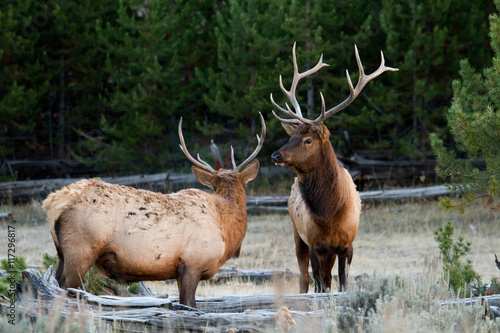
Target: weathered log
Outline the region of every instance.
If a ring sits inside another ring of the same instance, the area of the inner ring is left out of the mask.
[[[7,220],[11,220],[13,217],[12,213],[10,212],[0,212],[0,221]]]
[[[433,186],[417,188],[411,188],[387,190],[365,191],[359,192],[360,196],[363,201],[375,202],[392,201],[415,200],[428,200],[435,199],[442,196],[448,195],[450,192],[446,186],[442,185],[436,185],[438,186]],[[250,211],[287,211],[288,196],[263,196],[259,197],[247,197],[247,209]]]
[[[321,310],[322,304],[329,306],[336,294],[273,295],[275,294],[230,296],[197,299],[198,305],[206,310],[194,309],[174,303],[175,299],[166,300],[149,297],[130,297],[96,296],[80,290],[68,289],[67,293],[56,286],[52,267],[43,277],[37,270],[29,269],[23,271],[25,291],[34,295],[36,290],[36,298],[28,298],[23,294],[23,301],[18,308],[26,315],[35,317],[40,313],[53,314],[56,306],[63,317],[70,317],[83,310],[88,311],[93,314],[88,318],[94,318],[96,322],[103,321],[114,329],[142,332],[146,326],[148,331],[174,331],[217,332],[235,329],[241,332],[263,332],[274,330],[274,326],[291,325],[298,323],[306,323],[320,327],[326,311]],[[297,309],[302,307],[308,311],[303,312],[287,309],[284,305]],[[232,312],[226,313],[221,312],[222,309],[232,309]]]
[[[458,299],[446,301],[441,303],[441,305],[450,309],[459,305],[472,306],[480,306],[484,307],[485,312],[485,316],[489,317],[493,320],[496,320],[496,318],[500,318],[500,294],[496,294],[496,295],[475,297],[471,298]]]
[[[191,186],[201,186],[193,174],[186,174],[160,173],[158,174],[133,176],[125,177],[103,177],[102,180],[110,183],[130,186],[160,192],[167,192],[184,188],[188,185]],[[81,179],[82,178],[60,178],[56,179],[51,179],[24,181],[16,181],[0,183],[0,199],[8,199],[14,202],[27,201],[33,198],[43,198],[52,192]]]
[[[275,310],[282,306],[302,311],[310,311],[316,308],[322,308],[334,303],[335,300],[341,297],[347,297],[348,293],[339,293],[320,293],[298,294],[262,294],[240,295],[231,295],[216,297],[196,297],[196,303],[197,309],[204,312],[213,313],[240,313],[249,310]],[[178,301],[178,297],[169,298],[174,302]]]
[[[500,294],[495,294],[497,295],[485,296],[475,297],[469,298],[457,299],[445,301],[440,304],[443,306],[449,306],[464,305],[468,306],[475,305],[483,305],[486,300],[490,306],[495,306],[500,307]]]
[[[32,301],[39,298],[43,300],[51,300],[61,295],[63,291],[59,287],[54,277],[54,271],[53,266],[50,266],[46,273],[42,277],[38,270],[30,268],[25,270],[22,272],[23,280],[23,290],[21,300],[23,302],[27,302]]]
[[[248,281],[256,283],[261,283],[271,281],[278,278],[281,279],[289,279],[300,276],[298,272],[293,272],[288,269],[284,271],[259,269],[251,270],[233,269],[222,268],[207,282],[214,283],[222,283],[226,282],[230,280],[238,279],[244,281]]]
[[[276,326],[282,331],[295,327],[300,328],[296,331],[319,331],[322,327],[321,323],[326,316],[325,310],[320,310],[304,312],[294,311],[288,311],[289,315],[282,319],[277,315],[282,310],[247,310],[242,313],[229,313],[225,314],[211,313],[201,313],[169,310],[163,311],[153,308],[136,311],[104,312],[100,318],[114,323],[114,328],[117,329],[135,330],[140,331],[147,325],[148,331],[165,331],[214,332],[267,332],[276,330]]]
[[[151,297],[126,297],[106,295],[97,296],[84,291],[78,289],[68,288],[67,291],[70,296],[74,296],[78,294],[80,298],[86,300],[90,304],[113,307],[141,308],[144,307],[157,307],[172,308],[172,301],[168,299],[162,299]]]
[[[203,187],[193,174],[171,173],[157,173],[159,174],[129,176],[125,177],[103,177],[102,180],[110,183],[135,187],[164,193],[178,190],[188,187]],[[80,180],[82,178],[58,178],[52,179],[17,181],[6,182],[0,183],[0,200],[8,199],[14,202],[27,201],[33,198],[43,198],[52,192],[65,186]],[[388,200],[430,199],[449,194],[448,189],[444,186],[432,186],[412,189],[404,189],[373,191],[360,192],[360,195],[363,200],[368,200],[376,202]],[[286,211],[288,196],[263,196],[259,197],[248,197],[248,209],[252,211]],[[283,170],[289,169],[262,167],[258,177],[274,177],[287,174]],[[353,175],[358,171],[352,170]]]
[[[491,320],[496,320],[496,318],[500,318],[500,307],[496,306],[491,306],[487,309],[486,314],[486,316],[489,316]]]

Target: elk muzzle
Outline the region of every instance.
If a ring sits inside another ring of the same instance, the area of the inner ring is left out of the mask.
[[[282,167],[286,165],[285,161],[283,160],[283,156],[280,151],[281,150],[278,150],[271,155],[272,161],[277,166]]]

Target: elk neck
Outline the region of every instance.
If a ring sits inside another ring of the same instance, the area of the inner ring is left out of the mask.
[[[245,193],[244,186],[238,178],[238,172],[226,172],[218,175],[221,177],[220,182],[215,190],[215,194],[226,200],[231,204],[231,208],[235,210],[242,211],[246,217],[246,208],[247,198]]]
[[[238,256],[241,243],[246,233],[247,227],[247,215],[246,206],[247,200],[244,188],[244,185],[238,177],[238,172],[222,174],[218,174],[222,177],[214,193],[219,200],[217,200],[217,209],[221,217],[220,222],[224,240],[226,244],[226,252],[224,256],[224,262],[235,255]]]
[[[316,161],[316,167],[307,172],[302,173],[298,173],[298,177],[301,194],[310,212],[318,223],[325,224],[332,219],[333,216],[338,216],[345,209],[346,195],[343,189],[343,183],[341,170],[330,142],[327,140],[322,144],[322,148]]]

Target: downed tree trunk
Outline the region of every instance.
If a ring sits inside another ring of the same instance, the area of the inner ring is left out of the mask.
[[[253,270],[229,269],[225,268],[221,268],[208,282],[213,283],[222,283],[226,282],[230,280],[239,279],[245,281],[250,281],[256,283],[262,283],[274,280],[275,279],[290,279],[301,275],[297,272],[293,272],[288,269],[284,271],[273,270],[257,269]]]
[[[100,328],[103,324],[114,329],[142,332],[146,329],[150,332],[165,331],[218,332],[236,329],[240,332],[266,332],[274,330],[278,327],[290,327],[294,325],[319,328],[327,313],[324,309],[334,304],[333,300],[341,296],[341,293],[321,294],[283,295],[266,294],[197,298],[198,310],[178,304],[176,299],[160,299],[152,297],[132,297],[96,296],[81,290],[73,289],[63,290],[58,287],[52,266],[43,276],[35,269],[23,270],[24,287],[18,307],[22,314],[35,320],[38,314],[55,315],[55,308],[65,318],[70,320],[81,313]],[[295,311],[300,308],[307,311]],[[291,312],[288,307],[296,309]]]
[[[441,303],[442,306],[446,306],[451,307],[449,306],[464,305],[468,306],[477,305],[483,305],[484,301],[486,300],[490,306],[495,306],[500,307],[500,293],[495,295],[469,298],[450,300]]]
[[[189,187],[203,187],[193,174],[169,173],[158,173],[160,174],[142,175],[123,177],[103,177],[102,180],[110,183],[129,186],[158,192],[167,193]],[[28,201],[32,198],[40,199],[45,198],[48,194],[65,186],[80,180],[82,178],[61,178],[57,179],[52,179],[4,182],[0,184],[0,200],[6,199],[10,202],[17,202]],[[449,194],[448,188],[442,186],[434,186],[418,188],[371,191],[359,192],[362,200],[377,202],[389,200],[432,199]],[[260,197],[248,197],[247,208],[252,211],[287,211],[287,206],[288,196],[262,196]],[[271,171],[267,170],[266,173],[273,174]]]
[[[222,268],[210,279],[206,282],[217,284],[226,282],[232,280],[239,280],[247,282],[260,283],[269,282],[278,279],[283,279],[287,280],[300,277],[300,273],[286,269],[285,271],[277,270],[257,269],[251,270],[247,270],[231,268]],[[370,277],[367,274],[354,275],[354,280]],[[338,281],[338,275],[332,275],[334,281]],[[313,274],[310,270],[310,281],[313,282],[312,278]]]
[[[75,316],[84,316],[100,330],[104,331],[108,329],[138,332],[188,331],[193,332],[222,332],[226,331],[253,332],[286,331],[292,327],[295,331],[320,331],[324,326],[326,320],[331,320],[332,311],[342,311],[348,308],[364,312],[366,305],[366,293],[282,294],[235,295],[218,297],[196,298],[198,310],[178,304],[176,298],[162,299],[151,297],[121,297],[97,296],[75,289],[61,290],[54,278],[54,269],[50,267],[43,277],[37,270],[29,269],[23,271],[24,287],[18,308],[23,316],[29,316],[34,322],[40,314],[54,316],[59,312],[65,320],[74,320]],[[452,310],[458,304],[485,304],[486,314],[491,315],[500,301],[500,295],[442,302],[442,306]],[[374,305],[379,295],[370,301]],[[5,312],[5,304],[0,312]]]
[[[438,186],[433,186],[417,188],[411,188],[387,190],[363,191],[359,192],[361,200],[365,202],[372,202],[376,203],[386,201],[419,200],[429,200],[448,195],[450,192],[446,186],[442,185],[436,185]],[[263,196],[259,197],[247,197],[247,209],[250,211],[287,211],[288,196]]]
[[[496,320],[496,318],[500,318],[500,294],[496,294],[497,295],[475,297],[471,298],[458,299],[446,301],[440,304],[444,307],[451,308],[459,305],[472,306],[480,306],[484,307],[486,317],[490,317],[491,320]]]
[[[197,183],[201,187],[193,174],[188,174],[160,173],[158,174],[133,176],[125,177],[103,177],[102,180],[109,183],[129,186],[159,192],[168,192],[184,188],[188,185],[192,186]],[[72,183],[81,180],[82,178],[61,178],[57,179],[52,179],[25,181],[17,181],[0,183],[0,199],[7,199],[13,202],[27,201],[34,197],[37,198],[44,198],[50,193]]]

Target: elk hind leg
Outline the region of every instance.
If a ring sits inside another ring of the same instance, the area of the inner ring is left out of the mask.
[[[351,244],[346,250],[339,253],[339,263],[338,267],[339,281],[339,291],[345,291],[347,288],[347,281],[349,273],[350,266],[352,261],[353,253],[353,248]]]
[[[178,275],[177,280],[179,292],[179,303],[185,305],[196,308],[196,304],[195,297],[197,287],[200,280],[200,273],[181,264],[178,269]]]
[[[91,255],[91,251],[82,251],[78,253],[85,253],[88,255],[81,256],[71,255],[71,253],[68,253],[60,258],[62,259],[57,270],[56,275],[60,275],[57,279],[60,287],[64,289],[69,288],[78,288],[82,283],[85,276],[88,271],[94,264],[97,258]]]

